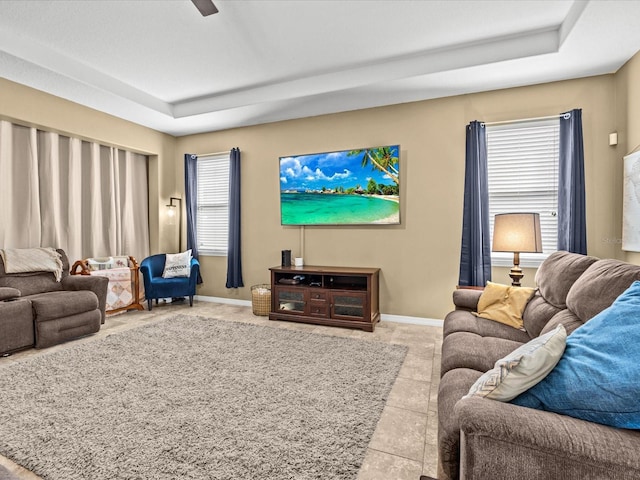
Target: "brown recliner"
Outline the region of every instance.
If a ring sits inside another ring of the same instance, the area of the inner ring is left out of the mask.
[[[69,276],[69,260],[63,250],[57,250],[60,254],[63,265],[62,280],[57,282],[52,272],[6,273],[2,259],[0,257],[0,289],[6,297],[0,303],[0,353],[17,350],[35,345],[36,348],[45,348],[75,338],[97,332],[105,319],[105,311],[108,282],[108,278],[93,276]]]
[[[27,300],[20,299],[20,291],[14,288],[0,287],[0,354],[18,350],[29,347],[34,345],[34,326],[31,302]]]

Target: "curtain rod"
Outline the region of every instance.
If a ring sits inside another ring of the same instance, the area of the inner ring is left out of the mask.
[[[230,150],[226,150],[228,151],[214,152],[210,153],[206,153],[194,154],[198,157],[203,156],[211,156],[218,155],[229,154]]]
[[[568,113],[559,114],[548,116],[541,117],[525,118],[513,120],[509,120],[492,122],[482,122],[482,125],[487,126],[499,125],[503,124],[518,123],[534,121],[548,120],[562,117],[566,119],[571,118],[571,112],[566,112]]]

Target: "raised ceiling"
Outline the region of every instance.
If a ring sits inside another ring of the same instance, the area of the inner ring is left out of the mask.
[[[640,49],[640,1],[596,0],[419,1],[387,0],[214,0],[220,13],[203,18],[190,0],[46,0],[1,0],[0,5],[0,76],[166,133],[181,135],[371,107],[615,72]]]

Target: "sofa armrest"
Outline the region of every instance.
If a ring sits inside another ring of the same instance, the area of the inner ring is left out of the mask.
[[[20,290],[10,287],[0,287],[0,301],[1,301],[9,300],[17,298],[21,296],[21,294]]]
[[[462,288],[459,288],[453,291],[453,300],[456,310],[461,310],[476,311],[478,302],[483,290]]]
[[[516,478],[520,480],[551,479],[585,479],[608,478],[625,479],[640,478],[640,431],[619,429],[549,412],[536,410],[491,400],[476,397],[460,400],[455,407],[461,431],[461,478],[467,479],[500,478]]]
[[[98,298],[99,306],[101,313],[101,323],[104,324],[106,316],[106,300],[108,289],[109,280],[107,277],[99,276],[70,275],[62,279],[62,285],[64,290],[78,291],[79,290],[88,290],[94,292]]]

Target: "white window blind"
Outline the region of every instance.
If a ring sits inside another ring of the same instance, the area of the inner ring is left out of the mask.
[[[493,239],[493,226],[495,215],[500,213],[531,212],[540,214],[543,254],[521,254],[521,266],[536,266],[551,253],[557,250],[558,163],[559,151],[559,119],[548,120],[490,126],[486,127],[487,141],[490,231]],[[492,261],[494,265],[509,266],[513,264],[513,254],[492,252]]]
[[[206,255],[217,255],[226,256],[228,251],[229,183],[229,154],[223,154],[197,158],[197,238],[199,253]]]

